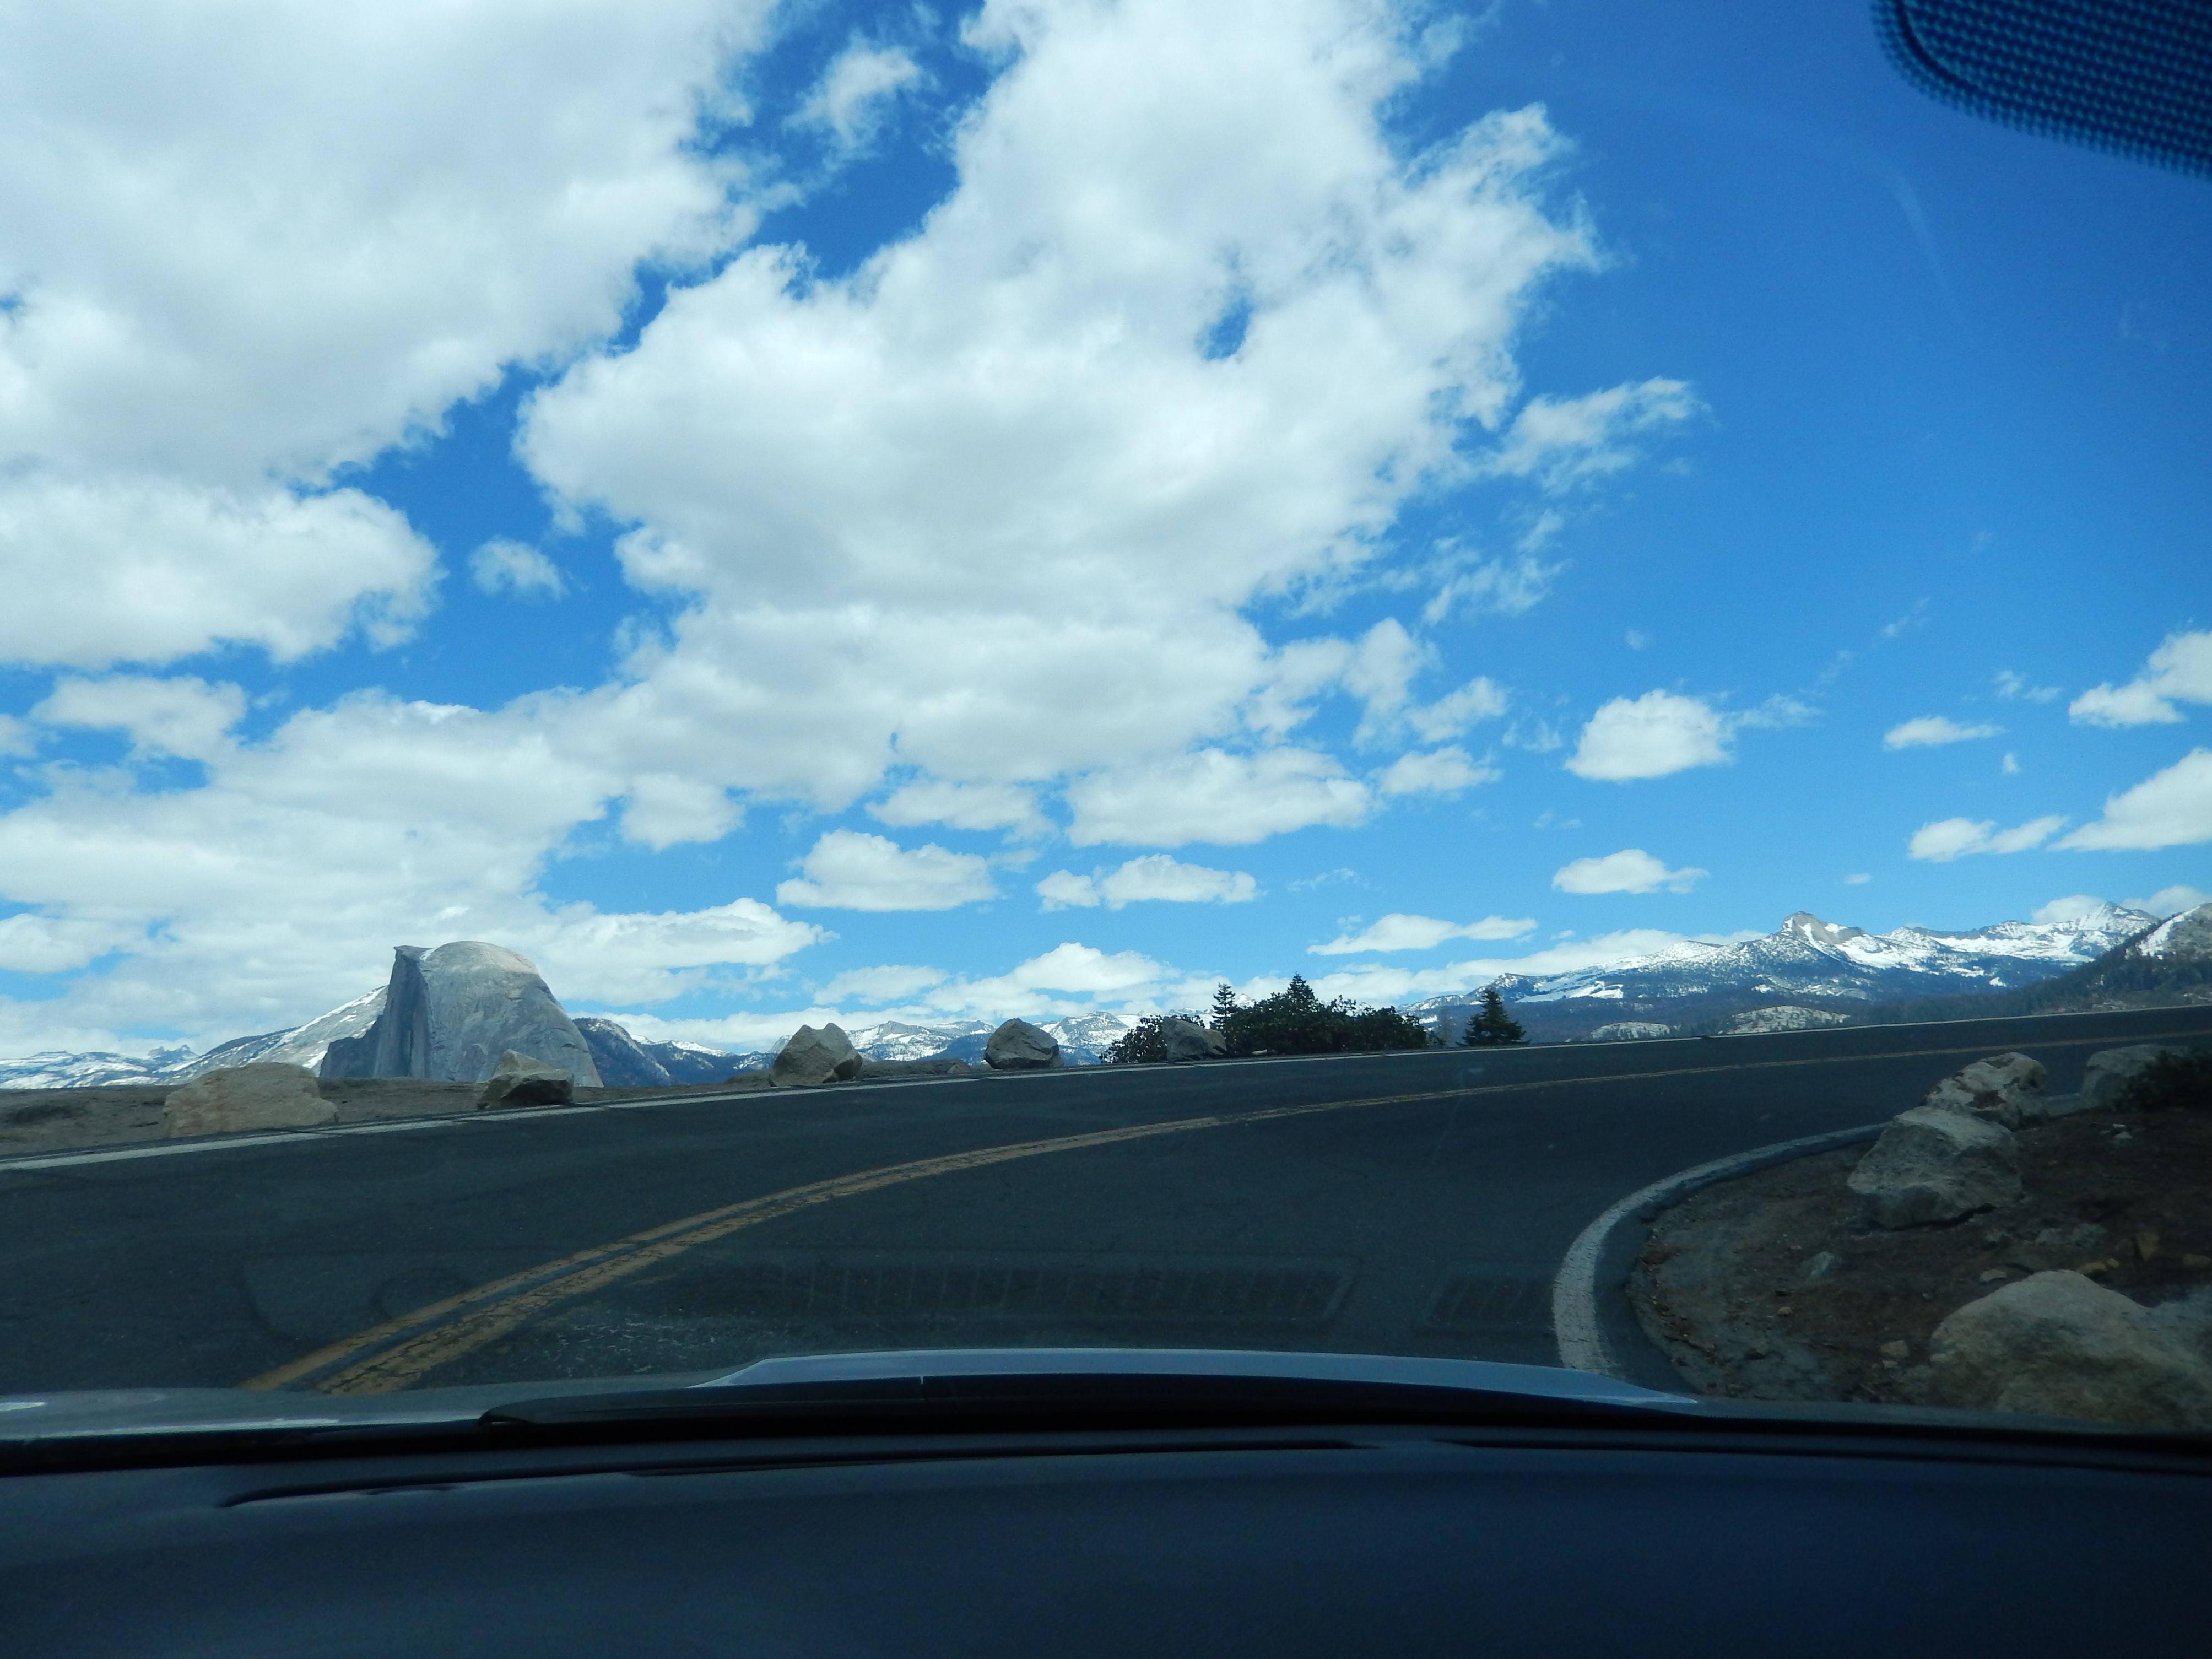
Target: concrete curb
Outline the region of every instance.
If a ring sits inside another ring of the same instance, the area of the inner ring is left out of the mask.
[[[1883,1121],[1766,1146],[1683,1170],[1629,1194],[1608,1208],[1582,1231],[1563,1258],[1553,1285],[1553,1323],[1562,1365],[1625,1381],[1636,1381],[1606,1335],[1600,1307],[1601,1280],[1612,1279],[1605,1271],[1609,1260],[1617,1261],[1621,1282],[1625,1284],[1627,1262],[1619,1259],[1628,1221],[1651,1222],[1660,1212],[1709,1185],[1802,1158],[1876,1139],[1889,1121]]]

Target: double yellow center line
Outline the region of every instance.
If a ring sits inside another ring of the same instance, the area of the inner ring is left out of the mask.
[[[662,1224],[485,1284],[341,1340],[238,1385],[264,1391],[301,1386],[330,1395],[374,1395],[401,1390],[552,1310],[730,1234],[811,1208],[907,1183],[1037,1157],[1206,1130],[1265,1123],[1316,1115],[1513,1092],[1838,1063],[1838,1057],[1823,1056],[1484,1085],[1205,1115],[994,1146],[893,1164],[801,1185]],[[1986,1052],[1986,1046],[1850,1056],[1852,1061],[1928,1058]],[[2111,1046],[2108,1039],[2067,1039],[2036,1047]]]

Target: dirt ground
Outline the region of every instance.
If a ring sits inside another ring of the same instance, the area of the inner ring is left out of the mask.
[[[2212,1289],[2212,1110],[2073,1115],[2020,1131],[2024,1200],[1946,1224],[1886,1231],[1865,1225],[1844,1179],[1866,1147],[1850,1147],[1710,1187],[1662,1215],[1631,1275],[1630,1290],[1641,1323],[1698,1392],[1742,1397],[1926,1403],[1928,1340],[1944,1317],[2006,1282],[2035,1272],[2069,1267],[2151,1307]]]

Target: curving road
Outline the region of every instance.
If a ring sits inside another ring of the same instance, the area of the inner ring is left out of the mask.
[[[2072,1089],[2095,1048],[2154,1038],[2212,1042],[2212,1007],[1700,1040],[1064,1072],[364,1125],[281,1137],[105,1150],[0,1164],[0,1391],[246,1384],[350,1393],[480,1382],[727,1370],[767,1352],[1016,1342],[1364,1350],[1555,1363],[1549,1284],[1576,1233],[1618,1198],[1678,1170],[1759,1146],[1876,1121],[1910,1105],[1938,1078],[1978,1054],[2020,1048],[2045,1060],[2053,1090]]]

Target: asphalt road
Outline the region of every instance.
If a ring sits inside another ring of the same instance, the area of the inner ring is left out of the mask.
[[[2212,1008],[1681,1041],[1065,1072],[366,1125],[267,1141],[108,1150],[0,1165],[0,1392],[248,1384],[358,1394],[415,1386],[725,1370],[777,1352],[1006,1344],[1157,1345],[1385,1352],[1555,1363],[1548,1287],[1575,1234],[1619,1197],[1683,1168],[1763,1145],[1886,1118],[1975,1055],[2021,1048],[2046,1062],[2053,1091],[2072,1089],[2095,1048],[2160,1037],[2212,1042]]]

